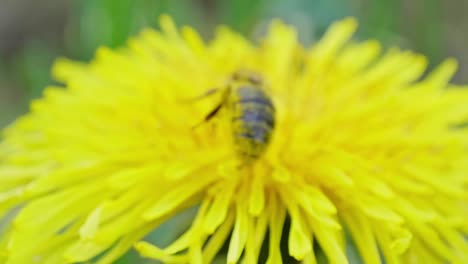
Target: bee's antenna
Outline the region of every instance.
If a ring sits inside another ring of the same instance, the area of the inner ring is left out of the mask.
[[[220,88],[213,88],[206,91],[206,92],[202,94],[192,98],[179,99],[178,101],[181,103],[186,104],[192,103],[208,97],[215,94],[221,90]]]

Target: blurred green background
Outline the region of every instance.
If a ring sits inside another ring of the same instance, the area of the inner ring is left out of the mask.
[[[432,66],[449,56],[457,57],[460,62],[460,69],[454,82],[468,82],[468,50],[466,46],[468,39],[468,1],[452,0],[376,0],[292,0],[288,1],[272,0],[239,0],[235,1],[225,0],[70,0],[0,0],[0,127],[9,123],[17,116],[27,111],[29,101],[33,98],[40,96],[44,86],[51,82],[49,73],[52,62],[58,55],[80,60],[89,60],[99,45],[115,47],[123,44],[129,35],[135,35],[144,27],[157,25],[157,16],[162,13],[170,13],[178,24],[191,24],[201,31],[204,36],[208,38],[216,24],[222,23],[230,26],[250,37],[263,31],[272,17],[280,17],[299,28],[302,42],[311,43],[322,34],[331,21],[350,15],[358,17],[361,23],[358,37],[362,39],[369,38],[379,39],[388,46],[395,45],[421,52],[429,56]]]
[[[214,27],[218,24],[227,24],[251,38],[263,32],[270,18],[279,17],[299,28],[301,42],[310,43],[316,40],[333,20],[347,16],[355,16],[360,20],[359,39],[377,38],[387,46],[395,45],[427,54],[433,67],[449,55],[459,59],[460,69],[454,81],[458,83],[468,82],[468,33],[468,1],[456,0],[376,0],[292,0],[288,1],[272,0],[253,1],[249,0],[191,0],[41,0],[0,0],[0,127],[4,126],[26,111],[30,100],[41,95],[43,87],[51,82],[49,71],[55,57],[64,56],[80,60],[89,60],[98,46],[103,45],[117,47],[125,43],[128,36],[137,34],[143,27],[156,26],[158,14],[167,13],[172,15],[178,24],[190,24],[199,30],[206,38],[210,37]],[[168,241],[174,233],[178,225],[176,220],[150,236],[155,240]],[[151,263],[137,261],[136,253],[129,253],[116,263]],[[358,254],[350,247],[349,255],[352,258]]]

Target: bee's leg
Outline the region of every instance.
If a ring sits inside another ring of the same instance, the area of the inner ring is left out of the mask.
[[[223,91],[222,98],[218,105],[211,111],[206,115],[203,121],[196,125],[192,127],[193,129],[206,122],[212,119],[217,114],[218,114],[221,109],[226,103],[228,99],[231,89],[229,86],[227,89],[213,89],[209,90],[203,95],[199,97],[200,99],[215,93],[219,91]]]
[[[208,121],[214,117],[219,111],[222,108],[223,104],[224,103],[221,103],[217,105],[216,108],[215,108],[209,113],[208,113],[204,119],[205,122]]]
[[[204,121],[208,121],[216,115],[223,106],[224,105],[227,103],[230,92],[230,88],[226,89],[224,89],[223,92],[222,98],[220,103],[205,117]],[[215,92],[217,92],[216,90]]]
[[[201,122],[197,124],[192,127],[194,129],[196,128],[205,122],[209,121],[210,120],[219,112],[223,105],[223,102],[222,102],[216,106],[213,110],[209,112]]]

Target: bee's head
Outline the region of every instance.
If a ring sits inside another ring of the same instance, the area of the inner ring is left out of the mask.
[[[244,69],[239,69],[232,74],[231,79],[237,81],[243,82],[247,82],[255,85],[259,85],[263,83],[262,77],[258,74],[252,71],[251,71]]]

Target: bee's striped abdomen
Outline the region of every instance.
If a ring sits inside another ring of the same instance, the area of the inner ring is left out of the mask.
[[[265,150],[269,143],[275,124],[275,112],[274,107],[270,99],[260,87],[247,85],[232,90],[231,104],[232,110],[233,136],[237,154],[246,162],[252,161],[258,158]]]

